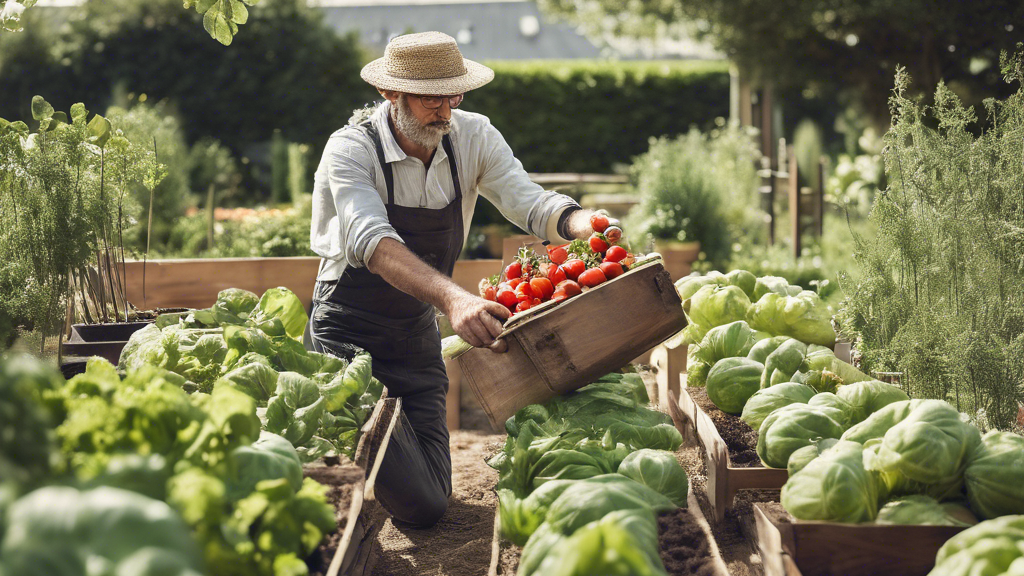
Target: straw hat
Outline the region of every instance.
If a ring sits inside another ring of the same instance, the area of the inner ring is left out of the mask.
[[[439,95],[460,94],[487,84],[494,78],[494,71],[481,64],[463,58],[455,39],[441,32],[426,32],[399,36],[390,41],[386,47],[384,56],[366,65],[361,72],[361,77],[376,88],[416,94]]]

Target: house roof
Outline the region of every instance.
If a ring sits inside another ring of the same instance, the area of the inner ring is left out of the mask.
[[[381,53],[389,40],[400,34],[433,30],[443,32],[456,38],[464,57],[474,60],[597,58],[601,56],[601,50],[566,23],[548,21],[540,12],[534,2],[509,0],[358,0],[318,0],[318,4],[324,12],[326,22],[340,33],[358,32],[360,40],[370,50]]]

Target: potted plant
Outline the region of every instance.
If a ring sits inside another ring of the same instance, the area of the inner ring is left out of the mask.
[[[139,315],[127,300],[124,270],[125,251],[123,233],[135,208],[131,203],[130,187],[140,182],[151,190],[161,178],[154,151],[141,143],[131,142],[105,118],[95,114],[91,119],[83,104],[75,104],[68,115],[55,109],[38,95],[32,101],[33,118],[40,124],[34,132],[23,122],[10,122],[0,119],[0,260],[4,262],[0,282],[17,274],[30,296],[19,303],[0,302],[0,318],[6,313],[7,322],[0,322],[0,340],[10,342],[17,325],[42,333],[44,348],[47,337],[71,336],[60,348],[62,354],[103,356],[115,361],[130,333],[145,324],[135,322]]]

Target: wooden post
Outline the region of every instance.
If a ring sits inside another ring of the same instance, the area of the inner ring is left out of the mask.
[[[769,199],[763,201],[767,215],[768,233],[768,245],[773,245],[775,241],[775,216],[774,212],[775,182],[774,176],[779,168],[775,146],[775,139],[773,130],[772,113],[773,105],[772,86],[768,84],[762,88],[760,101],[760,117],[763,155],[769,159],[769,168],[771,175],[767,183],[762,189],[762,193],[767,194]]]
[[[824,193],[825,182],[824,184],[825,171],[825,166],[827,162],[827,157],[823,156],[820,159],[817,167],[818,171],[817,185],[814,196],[815,210],[814,214],[815,220],[815,232],[820,239],[823,234]]]
[[[801,234],[801,208],[800,195],[799,176],[797,160],[792,146],[787,146],[788,160],[788,192],[794,255],[797,259],[800,257],[802,249]]]

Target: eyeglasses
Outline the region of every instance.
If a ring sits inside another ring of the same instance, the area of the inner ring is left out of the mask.
[[[410,95],[419,99],[423,107],[427,109],[437,109],[441,107],[445,99],[447,98],[450,108],[455,109],[460,105],[464,98],[464,94],[453,95],[449,96],[438,96],[416,95]]]

